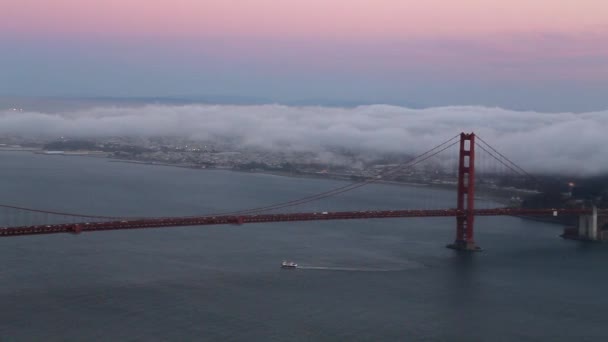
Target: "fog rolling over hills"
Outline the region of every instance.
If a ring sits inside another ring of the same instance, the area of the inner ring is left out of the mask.
[[[53,139],[61,137],[76,138],[89,138],[118,136],[141,137],[173,136],[193,140],[228,140],[241,148],[320,152],[342,148],[364,154],[395,153],[413,154],[421,152],[461,132],[473,131],[529,171],[540,173],[592,176],[608,173],[608,136],[604,133],[608,125],[608,110],[582,113],[546,113],[474,106],[456,106],[419,109],[385,105],[371,105],[348,108],[315,106],[290,106],[274,104],[255,105],[163,104],[119,104],[59,111],[37,111],[17,108],[0,111],[0,135]]]

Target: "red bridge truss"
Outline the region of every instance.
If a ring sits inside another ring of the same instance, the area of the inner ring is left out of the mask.
[[[0,228],[1,237],[43,234],[66,233],[74,233],[115,230],[187,226],[218,225],[281,222],[311,221],[332,220],[361,219],[396,218],[433,217],[454,217],[458,218],[470,213],[456,209],[448,209],[444,210],[399,210],[365,211],[323,212],[300,213],[247,215],[236,216],[232,215],[214,216],[162,218],[78,223],[16,227]],[[575,215],[591,215],[592,209],[531,209],[509,208],[497,208],[495,209],[475,209],[472,215],[479,216],[552,216]],[[601,210],[603,214],[608,214],[608,210]]]

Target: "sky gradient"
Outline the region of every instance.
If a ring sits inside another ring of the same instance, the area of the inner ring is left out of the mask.
[[[41,96],[185,96],[226,95],[280,102],[390,103],[422,107],[427,106],[468,104],[552,111],[582,111],[608,108],[608,0],[466,0],[454,2],[435,0],[419,1],[397,0],[159,0],[3,0],[0,6],[0,78],[0,95]]]

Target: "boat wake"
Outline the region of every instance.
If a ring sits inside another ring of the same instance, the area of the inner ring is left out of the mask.
[[[297,269],[310,270],[316,270],[339,271],[362,272],[391,272],[402,271],[410,269],[417,268],[412,266],[408,267],[382,268],[368,267],[350,267],[328,266],[318,266],[300,265]]]

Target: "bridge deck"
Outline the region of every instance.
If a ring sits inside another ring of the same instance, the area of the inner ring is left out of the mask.
[[[73,233],[114,230],[185,226],[193,226],[277,222],[360,219],[395,218],[422,217],[453,217],[465,215],[465,212],[454,209],[446,209],[444,210],[399,210],[365,211],[319,212],[276,214],[227,215],[219,216],[177,217],[170,217],[121,220],[102,222],[85,222],[64,224],[42,225],[0,228],[0,237],[63,233]],[[582,215],[591,214],[591,209],[530,209],[508,208],[497,208],[493,209],[474,209],[474,215],[479,216],[543,216]],[[608,210],[602,210],[601,214],[608,214]]]

